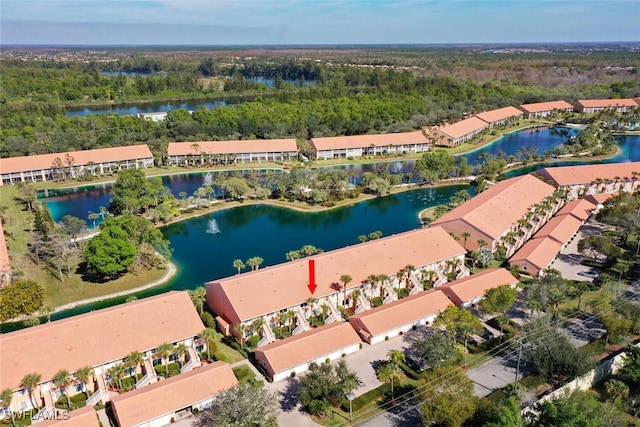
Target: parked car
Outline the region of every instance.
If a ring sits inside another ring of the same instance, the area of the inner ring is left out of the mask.
[[[578,275],[589,278],[597,278],[599,275],[600,274],[596,271],[581,271],[577,273]]]

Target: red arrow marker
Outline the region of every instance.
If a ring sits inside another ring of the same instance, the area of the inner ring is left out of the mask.
[[[309,284],[307,285],[312,295],[317,287],[317,286],[315,282],[315,260],[310,259],[309,262]]]

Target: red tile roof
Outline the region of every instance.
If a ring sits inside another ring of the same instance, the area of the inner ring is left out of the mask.
[[[17,389],[21,387],[21,380],[26,374],[34,372],[41,374],[42,382],[50,380],[61,368],[73,373],[83,366],[98,366],[124,357],[132,351],[145,351],[153,349],[165,342],[174,342],[195,336],[203,330],[204,326],[187,293],[172,291],[160,295],[135,301],[0,335],[0,347],[2,354],[0,361],[0,389]]]
[[[391,145],[423,144],[429,142],[421,131],[415,131],[413,132],[378,134],[347,136],[312,138],[309,143],[318,150],[338,149],[359,148],[368,147],[372,145],[379,147]]]
[[[266,140],[246,140],[224,141],[177,142],[171,142],[168,146],[168,156],[184,155],[215,154],[234,154],[253,153],[276,152],[297,152],[298,148],[295,139],[270,139]]]
[[[582,224],[582,221],[572,215],[562,215],[560,216],[555,216],[537,232],[535,238],[546,237],[552,238],[563,244],[567,243],[570,239],[578,230]]]
[[[111,398],[112,408],[120,426],[136,426],[201,402],[232,388],[238,384],[237,380],[230,365],[224,362],[216,362],[158,382]]]
[[[439,287],[451,300],[455,304],[459,306],[483,296],[488,290],[505,285],[515,286],[519,281],[510,272],[503,268],[492,268],[472,275],[462,279],[447,283]]]
[[[11,272],[11,265],[7,247],[2,222],[0,219],[0,273],[7,273]]]
[[[605,180],[605,179],[614,180],[618,177],[620,180],[633,179],[633,172],[639,172],[636,179],[640,179],[640,162],[629,162],[627,163],[617,163],[597,164],[574,166],[552,167],[546,168],[536,171],[536,174],[558,186],[573,185],[585,185],[593,183],[598,179]]]
[[[596,205],[600,205],[605,203],[607,200],[616,195],[616,193],[611,193],[607,194],[603,193],[601,194],[594,194],[585,196],[585,200],[586,200]]]
[[[432,223],[433,226],[443,226],[447,228],[445,224],[456,221],[462,221],[496,239],[504,233],[533,206],[554,192],[554,187],[529,174],[505,180],[500,182],[479,194],[441,217]]]
[[[634,99],[590,99],[588,100],[578,100],[579,105],[585,108],[603,108],[626,107],[637,107],[639,106]]]
[[[549,111],[558,110],[573,109],[573,106],[567,102],[563,100],[554,101],[537,103],[526,104],[520,105],[520,109],[521,109],[528,113],[533,113]]]
[[[272,374],[277,374],[303,364],[326,356],[361,342],[360,338],[348,322],[335,322],[311,330],[306,332],[283,339],[262,347],[258,347],[255,351],[256,359],[265,360]]]
[[[73,165],[76,166],[86,165],[90,162],[99,163],[114,162],[150,158],[154,158],[147,145],[134,145],[132,146],[118,147],[59,153],[7,158],[0,159],[0,173],[4,174],[9,173],[51,169],[55,159],[59,158],[66,167],[67,165],[65,158],[68,153],[73,159]]]
[[[572,215],[583,221],[587,220],[591,214],[596,207],[596,205],[587,200],[583,199],[577,199],[569,202],[560,210],[557,212],[556,216],[568,215]]]
[[[352,282],[347,285],[348,289],[360,286],[371,274],[394,275],[408,264],[419,267],[466,254],[465,249],[441,228],[430,228],[411,231],[316,255],[310,258],[315,260],[315,271],[317,288],[313,296],[318,299],[336,293],[331,284],[340,283],[340,276],[347,274],[352,277]],[[207,283],[207,303],[214,312],[234,324],[249,320],[300,304],[312,296],[307,287],[309,282],[308,271],[308,259],[301,259],[214,281]]]
[[[475,116],[486,122],[490,124],[496,122],[500,121],[516,116],[522,116],[523,112],[517,108],[512,106],[502,108],[488,111],[477,114]]]
[[[471,117],[452,124],[443,126],[437,129],[436,130],[454,139],[458,138],[473,132],[487,127],[487,123],[484,121],[476,117]]]
[[[559,253],[561,249],[561,244],[554,239],[548,238],[535,238],[528,241],[509,261],[510,265],[522,261],[526,261],[538,268],[540,270],[545,269],[554,259]]]
[[[404,326],[439,313],[447,308],[451,303],[444,293],[437,289],[424,291],[419,293],[372,309],[362,313],[353,315],[349,318],[349,322],[356,328],[356,324],[361,325],[371,336],[377,336],[396,328]]]
[[[67,413],[67,418],[65,419],[64,415],[58,414],[59,420],[50,420],[38,422],[36,426],[43,427],[53,426],[66,427],[99,427],[100,425],[97,414],[93,407],[89,406],[85,406]]]

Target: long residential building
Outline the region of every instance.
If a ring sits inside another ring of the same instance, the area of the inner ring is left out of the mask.
[[[561,200],[554,200],[554,187],[529,174],[502,181],[477,195],[433,222],[432,226],[442,228],[455,235],[467,250],[474,251],[485,245],[494,253],[497,249],[498,244],[505,245],[507,257],[511,255],[561,207]],[[550,203],[548,208],[544,208],[546,203]]]
[[[112,411],[119,427],[158,427],[167,426],[178,421],[183,417],[190,416],[195,409],[200,411],[210,406],[217,395],[232,388],[238,384],[237,380],[230,365],[224,362],[215,362],[142,388],[127,392],[112,398],[111,403]]]
[[[450,147],[455,147],[469,141],[478,134],[489,127],[489,124],[479,118],[474,116],[457,122],[452,124],[442,126],[434,129],[429,132],[430,139],[433,140],[435,145]]]
[[[314,151],[315,158],[319,160],[326,159],[356,157],[360,157],[369,155],[404,154],[426,152],[429,148],[429,141],[421,131],[416,131],[412,132],[362,135],[349,136],[327,137],[312,138],[309,142]]]
[[[99,421],[97,412],[92,406],[85,406],[84,407],[71,411],[56,409],[49,412],[42,412],[39,419],[32,417],[32,425],[36,424],[40,427],[98,427],[102,426]]]
[[[101,175],[115,172],[125,169],[148,168],[154,165],[153,156],[147,145],[135,145],[131,146],[118,147],[28,156],[5,158],[0,159],[0,174],[2,178],[0,185],[13,184],[19,182],[25,182],[46,181],[63,178],[76,178],[84,174]]]
[[[246,337],[259,332],[263,339],[261,346],[274,340],[273,328],[284,325],[295,326],[294,334],[304,332],[309,329],[308,318],[322,315],[326,324],[341,319],[338,307],[359,312],[370,309],[370,301],[378,296],[387,303],[397,299],[396,288],[409,288],[411,294],[423,291],[422,276],[428,273],[436,284],[446,282],[449,276],[463,277],[469,273],[464,264],[465,249],[440,227],[411,231],[312,256],[308,258],[289,262],[237,275],[207,283],[207,304],[216,315],[219,328],[226,333],[237,333],[237,325],[244,324]],[[309,283],[318,287],[312,294],[308,288]],[[253,330],[258,320],[260,330]],[[343,276],[348,276],[351,280],[344,281]]]
[[[632,192],[637,190],[640,183],[640,162],[630,162],[626,163],[613,163],[597,164],[574,166],[552,167],[542,169],[534,172],[544,180],[566,191],[569,199],[604,193]]]
[[[289,337],[264,346],[258,347],[254,352],[256,363],[264,369],[267,375],[275,381],[279,381],[288,377],[302,373],[308,370],[309,364],[314,363],[319,364],[334,360],[359,350],[361,343],[359,336],[347,322],[335,322],[314,329],[306,333]]]
[[[533,275],[543,274],[544,270],[549,267],[563,248],[568,244],[595,209],[596,205],[584,199],[576,199],[568,203],[529,241],[509,260],[510,265],[517,265],[521,270]]]
[[[376,307],[372,309],[349,317],[349,322],[363,340],[372,345],[405,333],[414,328],[432,323],[440,312],[444,311],[452,303],[440,289],[432,289],[412,295],[396,301]]]
[[[90,395],[88,405],[109,401],[108,370],[121,362],[129,354],[135,351],[143,353],[143,365],[129,369],[128,374],[145,373],[144,378],[137,382],[136,387],[141,387],[157,380],[154,365],[163,363],[162,356],[156,353],[157,347],[164,343],[185,344],[188,349],[187,362],[183,367],[183,372],[201,365],[197,353],[205,350],[194,337],[205,328],[187,292],[171,292],[143,299],[0,335],[0,347],[2,354],[0,361],[0,390],[11,389],[14,393],[9,407],[15,411],[29,410],[35,407],[50,410],[62,393],[53,383],[54,375],[64,369],[73,375],[82,368],[90,366],[92,373],[89,385],[76,381],[66,389],[70,395],[83,391]],[[29,392],[22,383],[25,376],[33,373],[40,375],[39,383]]]
[[[578,100],[576,107],[576,112],[587,113],[593,113],[605,110],[613,110],[619,113],[626,112],[634,108],[638,108],[639,106],[635,99],[600,99]]]
[[[298,147],[295,139],[267,139],[264,140],[205,141],[195,142],[171,142],[168,146],[168,157],[172,165],[187,166],[194,166],[258,162],[268,162],[283,161],[298,158]]]
[[[514,288],[519,281],[510,272],[503,268],[491,268],[464,278],[444,284],[439,288],[456,306],[461,307],[468,308],[482,299],[487,291],[506,285]]]
[[[573,112],[573,106],[564,100],[557,100],[559,101],[541,102],[539,103],[523,104],[518,107],[524,112],[524,117],[528,119],[531,118],[535,118],[548,117],[554,114],[562,112]]]
[[[476,114],[475,117],[480,119],[487,123],[489,128],[493,128],[495,126],[499,126],[507,124],[516,122],[524,116],[524,111],[512,106],[508,106],[503,108],[491,110]]]

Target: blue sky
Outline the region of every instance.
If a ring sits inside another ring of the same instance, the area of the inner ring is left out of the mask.
[[[387,44],[432,43],[574,42],[621,41],[640,41],[640,0],[528,0],[476,1],[385,0],[121,0],[0,0],[0,44],[159,44],[215,45],[278,44]]]

